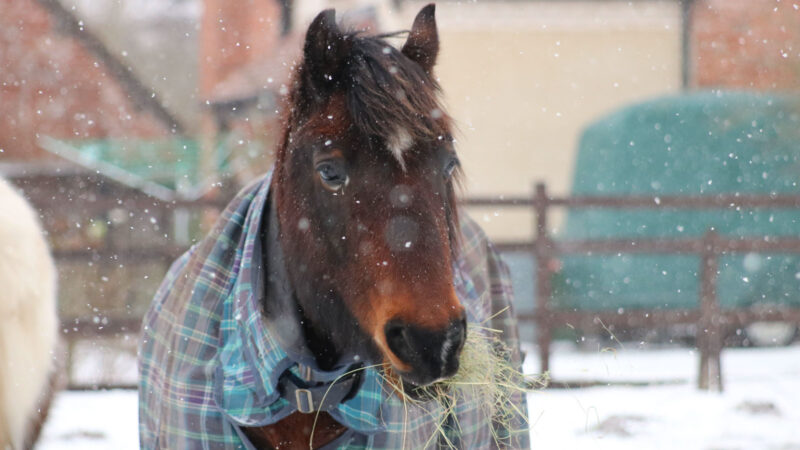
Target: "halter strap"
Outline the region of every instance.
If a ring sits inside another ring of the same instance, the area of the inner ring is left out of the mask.
[[[321,411],[327,412],[333,409],[356,392],[361,385],[361,371],[354,365],[347,374],[329,383],[325,382],[310,383],[297,376],[289,370],[285,371],[279,379],[278,387],[282,397],[296,408],[298,412],[305,414]],[[311,371],[309,367],[300,366],[301,373]]]

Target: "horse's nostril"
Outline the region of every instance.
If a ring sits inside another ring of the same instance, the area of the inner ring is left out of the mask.
[[[465,341],[466,337],[466,319],[461,319],[460,321],[455,321],[451,324],[450,335],[456,350],[460,351]]]
[[[400,321],[396,320],[392,320],[387,323],[384,330],[388,347],[394,353],[401,359],[408,362],[412,349],[408,337],[407,325]]]
[[[446,327],[433,330],[411,324],[397,319],[389,321],[385,326],[384,331],[387,345],[394,355],[412,368],[413,375],[423,384],[439,378],[450,377],[457,372],[459,365],[459,357],[466,338],[466,321],[460,318],[450,322]]]

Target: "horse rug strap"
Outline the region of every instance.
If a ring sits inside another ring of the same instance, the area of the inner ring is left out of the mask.
[[[327,412],[335,408],[342,402],[355,394],[360,384],[360,370],[349,370],[347,375],[328,383],[323,382],[309,383],[293,374],[290,370],[286,370],[279,379],[278,387],[282,397],[303,414],[308,414],[318,411]],[[301,366],[301,373],[305,372]]]

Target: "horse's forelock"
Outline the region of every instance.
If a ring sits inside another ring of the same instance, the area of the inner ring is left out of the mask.
[[[391,139],[401,130],[413,140],[434,138],[448,128],[441,104],[438,99],[439,87],[435,79],[420,66],[397,50],[382,39],[374,37],[362,37],[355,41],[347,70],[351,83],[345,88],[349,111],[357,127],[366,135],[382,137],[385,141]]]
[[[336,107],[343,107],[340,113],[348,115],[349,123],[370,142],[379,142],[403,164],[404,153],[418,142],[432,141],[449,134],[451,123],[438,98],[440,89],[435,79],[419,65],[392,46],[381,36],[367,36],[357,33],[347,33],[347,39],[351,41],[351,52],[342,62],[344,69],[341,73],[342,79],[336,92],[325,99],[328,105],[321,103],[314,89],[303,85],[308,82],[302,73],[309,69],[302,63],[296,74],[294,86],[288,100],[287,128],[296,131],[310,122],[315,122],[314,132],[319,133],[317,117],[323,109],[330,111],[330,102],[336,99]]]

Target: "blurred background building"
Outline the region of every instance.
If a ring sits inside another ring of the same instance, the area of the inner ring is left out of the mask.
[[[130,140],[151,141],[178,135],[191,139],[202,152],[197,160],[198,180],[234,176],[238,185],[269,167],[277,130],[277,112],[305,26],[321,8],[336,7],[342,20],[356,28],[395,30],[406,28],[422,2],[394,1],[335,1],[249,0],[235,3],[211,0],[124,0],[98,3],[88,0],[20,0],[2,5],[2,116],[0,143],[4,159],[25,160],[48,158],[39,141],[43,135],[67,141],[102,139],[127,141],[126,147],[137,148]],[[798,84],[797,42],[800,38],[800,17],[792,3],[762,0],[516,1],[440,2],[437,13],[443,44],[438,70],[447,103],[459,126],[459,149],[468,176],[468,195],[530,194],[532,180],[544,180],[553,193],[568,193],[578,136],[583,127],[596,118],[626,104],[687,89],[722,88],[792,91]],[[518,238],[529,236],[529,215],[507,212],[502,221],[490,220],[484,224],[495,237]]]
[[[110,315],[127,315],[135,324],[172,256],[201,234],[214,217],[213,208],[247,182],[270,168],[280,127],[279,112],[308,22],[323,8],[336,7],[340,19],[352,28],[386,31],[407,29],[423,2],[400,0],[153,0],[16,0],[0,2],[0,172],[14,180],[39,208],[60,262],[62,315],[67,322],[95,324]],[[458,148],[467,176],[465,196],[530,196],[535,181],[544,181],[552,194],[570,194],[581,132],[592,122],[629,104],[698,90],[729,89],[779,93],[794,92],[800,87],[800,12],[794,2],[767,0],[490,0],[438,2],[437,13],[442,49],[436,72],[443,86],[445,102],[458,125]],[[491,208],[470,209],[494,239],[501,240],[531,239],[533,218],[529,211]],[[564,216],[556,214],[550,226],[561,229]],[[147,248],[161,248],[150,257],[141,256]],[[529,282],[521,291],[533,292]]]

